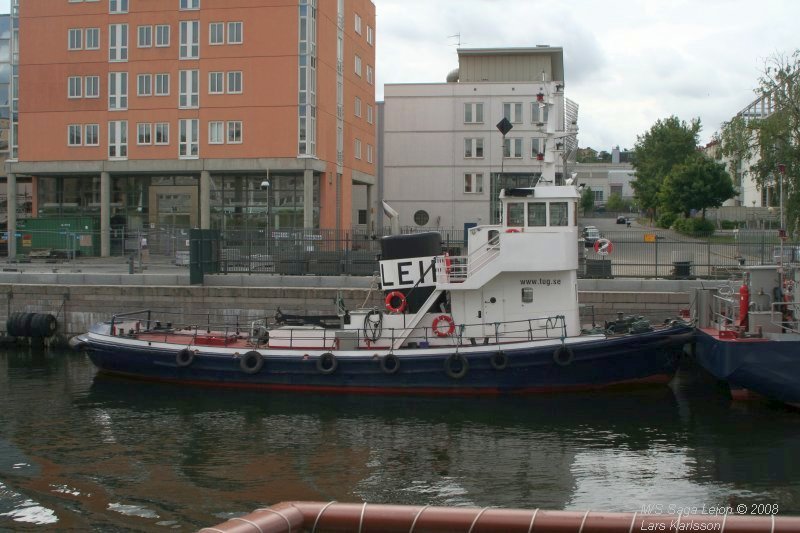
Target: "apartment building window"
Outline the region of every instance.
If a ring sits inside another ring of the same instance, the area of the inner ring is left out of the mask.
[[[223,121],[209,121],[209,144],[224,144],[224,125]]]
[[[604,192],[601,188],[597,190],[593,190],[594,198],[596,202],[603,202],[604,198]]]
[[[137,145],[148,145],[152,144],[152,125],[149,123],[137,123]]]
[[[367,83],[372,84],[374,80],[374,71],[372,66],[368,65],[367,64],[366,69]]]
[[[68,98],[82,98],[82,92],[83,78],[79,76],[72,76],[68,78]]]
[[[139,26],[137,30],[138,35],[138,39],[137,46],[141,48],[148,47],[152,47],[152,26]]]
[[[464,193],[471,194],[477,194],[483,192],[483,173],[464,173]]]
[[[114,14],[128,13],[128,0],[109,0],[109,13]]]
[[[373,45],[374,45],[374,29],[370,26],[368,24],[367,29],[367,40],[368,44]]]
[[[545,151],[546,147],[546,138],[533,138],[531,141],[531,157],[535,159],[543,159],[543,155]]]
[[[116,159],[127,158],[127,121],[110,121],[108,124],[108,155],[110,159]]]
[[[316,152],[316,122],[317,108],[316,104],[317,72],[317,0],[299,0],[298,34],[299,38],[298,78],[299,82],[298,99],[298,156],[314,156]],[[342,116],[343,102],[341,90],[341,78],[337,82],[337,118]],[[343,55],[337,55],[337,72],[342,73]],[[340,40],[337,36],[337,54],[342,51]],[[341,161],[341,151],[337,151],[337,161]],[[337,136],[339,130],[337,126]]]
[[[367,123],[372,124],[374,120],[373,112],[373,106],[369,104],[367,104]]]
[[[549,106],[545,104],[541,104],[537,102],[532,102],[532,110],[531,114],[532,118],[532,123],[537,124],[543,124],[548,121],[549,111]]]
[[[83,47],[83,29],[68,29],[68,50],[81,50]]]
[[[155,96],[168,96],[170,92],[170,73],[159,73],[155,75]]]
[[[68,146],[82,146],[82,126],[78,124],[72,124],[68,126]]]
[[[137,77],[137,96],[152,96],[152,74],[138,74]]]
[[[465,143],[464,158],[483,158],[483,138],[465,138]]]
[[[223,80],[224,74],[223,72],[209,72],[209,94],[224,94],[224,84]]]
[[[371,144],[367,144],[367,162],[369,163],[373,163],[373,147]]]
[[[180,59],[199,59],[199,21],[180,21],[180,32],[179,43],[180,41],[179,56]]]
[[[464,123],[473,124],[483,123],[483,103],[464,103]]]
[[[99,88],[100,80],[99,76],[86,76],[84,79],[84,87],[85,85],[84,96],[86,98],[99,98],[99,94],[100,90]]]
[[[504,140],[503,153],[503,157],[508,158],[522,158],[522,138],[507,138]]]
[[[100,47],[100,28],[87,28],[85,31],[85,50],[98,50]]]
[[[157,47],[168,47],[170,44],[170,25],[157,25],[155,28],[155,32],[156,36],[155,45]]]
[[[357,96],[356,95],[355,100],[354,113],[356,117],[361,117],[362,115],[362,103],[361,99]]]
[[[359,14],[355,13],[354,25],[354,29],[357,34],[361,35],[362,33],[362,20]]]
[[[128,57],[128,24],[113,24],[109,26],[109,61],[114,62],[123,61],[127,61]]]
[[[179,122],[179,157],[186,158],[193,158],[199,155],[199,119],[181,119]]]
[[[109,75],[108,92],[109,90],[109,110],[122,110],[127,109],[128,85],[128,72],[111,72]]]
[[[227,92],[230,94],[240,94],[243,92],[242,73],[241,71],[232,71],[227,73]]]
[[[159,145],[167,145],[169,142],[169,123],[163,122],[154,124],[155,136],[155,140],[154,144]]]
[[[503,103],[503,114],[504,118],[508,119],[512,123],[518,123],[522,122],[522,103]]]
[[[227,27],[227,33],[228,31],[227,40],[228,44],[243,44],[243,22],[228,22]]]
[[[179,73],[179,108],[195,108],[199,106],[199,70],[181,70]]]
[[[362,144],[360,139],[355,139],[354,144],[354,156],[355,158],[360,160],[362,157]]]
[[[220,45],[224,44],[224,22],[213,22],[209,24],[209,45]]]
[[[99,146],[99,124],[87,124],[85,125],[84,146]]]
[[[200,0],[180,0],[180,10],[195,10],[200,9]]]
[[[362,76],[362,61],[360,56],[356,54],[355,56],[354,69],[355,73],[360,77]]]
[[[227,124],[227,142],[230,144],[238,144],[242,143],[242,121],[228,121]]]

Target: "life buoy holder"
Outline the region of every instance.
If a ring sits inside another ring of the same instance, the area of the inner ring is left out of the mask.
[[[572,363],[574,356],[572,349],[564,345],[562,345],[554,351],[553,355],[553,359],[556,364],[560,366],[566,366]]]
[[[439,337],[446,337],[450,336],[454,333],[455,329],[455,325],[454,321],[451,316],[442,314],[433,319],[432,330],[435,335]],[[447,328],[443,330],[438,327],[443,322],[447,324]]]
[[[508,228],[507,230],[506,228],[506,233],[519,233],[521,230],[518,228]]]
[[[505,352],[501,350],[493,353],[490,357],[490,363],[492,367],[496,370],[503,370],[507,367],[508,361],[508,357]]]
[[[461,379],[466,375],[469,369],[469,364],[467,359],[460,353],[452,353],[444,360],[444,368],[447,375],[454,379]]]
[[[393,291],[386,295],[385,302],[385,306],[387,310],[391,313],[402,313],[406,309],[407,305],[406,296],[402,292],[398,291]],[[395,298],[400,302],[395,306]]]
[[[259,372],[262,368],[264,364],[263,356],[258,351],[248,351],[240,358],[240,367],[242,371],[248,374],[254,374]]]
[[[393,353],[389,353],[380,359],[380,367],[383,372],[387,374],[394,374],[398,372],[400,368],[400,360],[397,355]]]
[[[193,362],[194,358],[194,352],[186,348],[177,352],[175,360],[178,367],[186,367],[190,366]]]
[[[325,352],[317,359],[316,366],[318,371],[323,374],[331,374],[336,371],[338,366],[338,362],[335,356],[330,352]]]

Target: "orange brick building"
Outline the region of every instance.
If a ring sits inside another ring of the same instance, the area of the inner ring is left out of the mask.
[[[133,230],[165,226],[231,229],[267,227],[350,228],[354,188],[375,185],[375,7],[370,0],[57,0],[34,2],[12,1],[12,16],[18,15],[18,125],[12,137],[12,161],[7,166],[10,187],[21,176],[33,176],[35,216],[97,215],[99,221],[102,255],[110,254],[109,236],[113,225]]]

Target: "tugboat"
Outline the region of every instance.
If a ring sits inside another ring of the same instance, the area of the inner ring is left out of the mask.
[[[786,265],[765,265],[745,267],[740,286],[725,284],[717,289],[698,291],[696,300],[698,325],[695,349],[697,362],[716,378],[727,382],[735,399],[746,399],[751,393],[794,406],[800,406],[800,299],[795,288],[800,282],[800,270]]]
[[[205,326],[179,326],[156,319],[150,311],[122,314],[92,326],[84,338],[90,358],[102,373],[194,385],[369,393],[428,394],[516,394],[560,391],[646,383],[667,383],[673,376],[684,345],[692,339],[692,327],[677,319],[655,327],[644,321],[619,320],[613,328],[582,331],[579,314],[577,278],[578,257],[577,192],[575,186],[543,183],[534,187],[503,190],[499,196],[503,223],[469,228],[465,255],[453,256],[443,252],[439,233],[388,236],[381,240],[380,277],[385,306],[345,311],[335,325],[283,319],[274,323],[255,323],[245,332],[231,326],[213,331]]]

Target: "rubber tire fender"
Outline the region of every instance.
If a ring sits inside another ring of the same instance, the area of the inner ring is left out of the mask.
[[[560,366],[567,366],[571,364],[574,358],[574,354],[571,348],[570,348],[565,345],[560,345],[553,353],[553,359],[556,364]]]
[[[176,366],[182,368],[189,367],[193,362],[195,355],[193,351],[187,348],[178,351],[175,357]]]
[[[386,374],[394,374],[398,372],[400,368],[400,359],[394,353],[390,353],[380,358],[380,367],[382,371]]]
[[[469,369],[469,364],[467,359],[460,353],[452,353],[444,360],[444,368],[447,375],[454,379],[462,379],[467,373]],[[460,365],[460,369],[456,371],[453,365]]]
[[[325,352],[318,358],[316,364],[317,370],[321,373],[326,375],[331,374],[335,372],[338,366],[338,362],[336,358],[333,353],[329,352]]]
[[[496,370],[503,370],[507,367],[508,363],[508,357],[504,351],[500,350],[491,355],[489,360],[492,367]]]
[[[240,359],[240,369],[247,374],[256,374],[263,368],[264,362],[263,356],[257,351],[251,350],[242,355]]]

